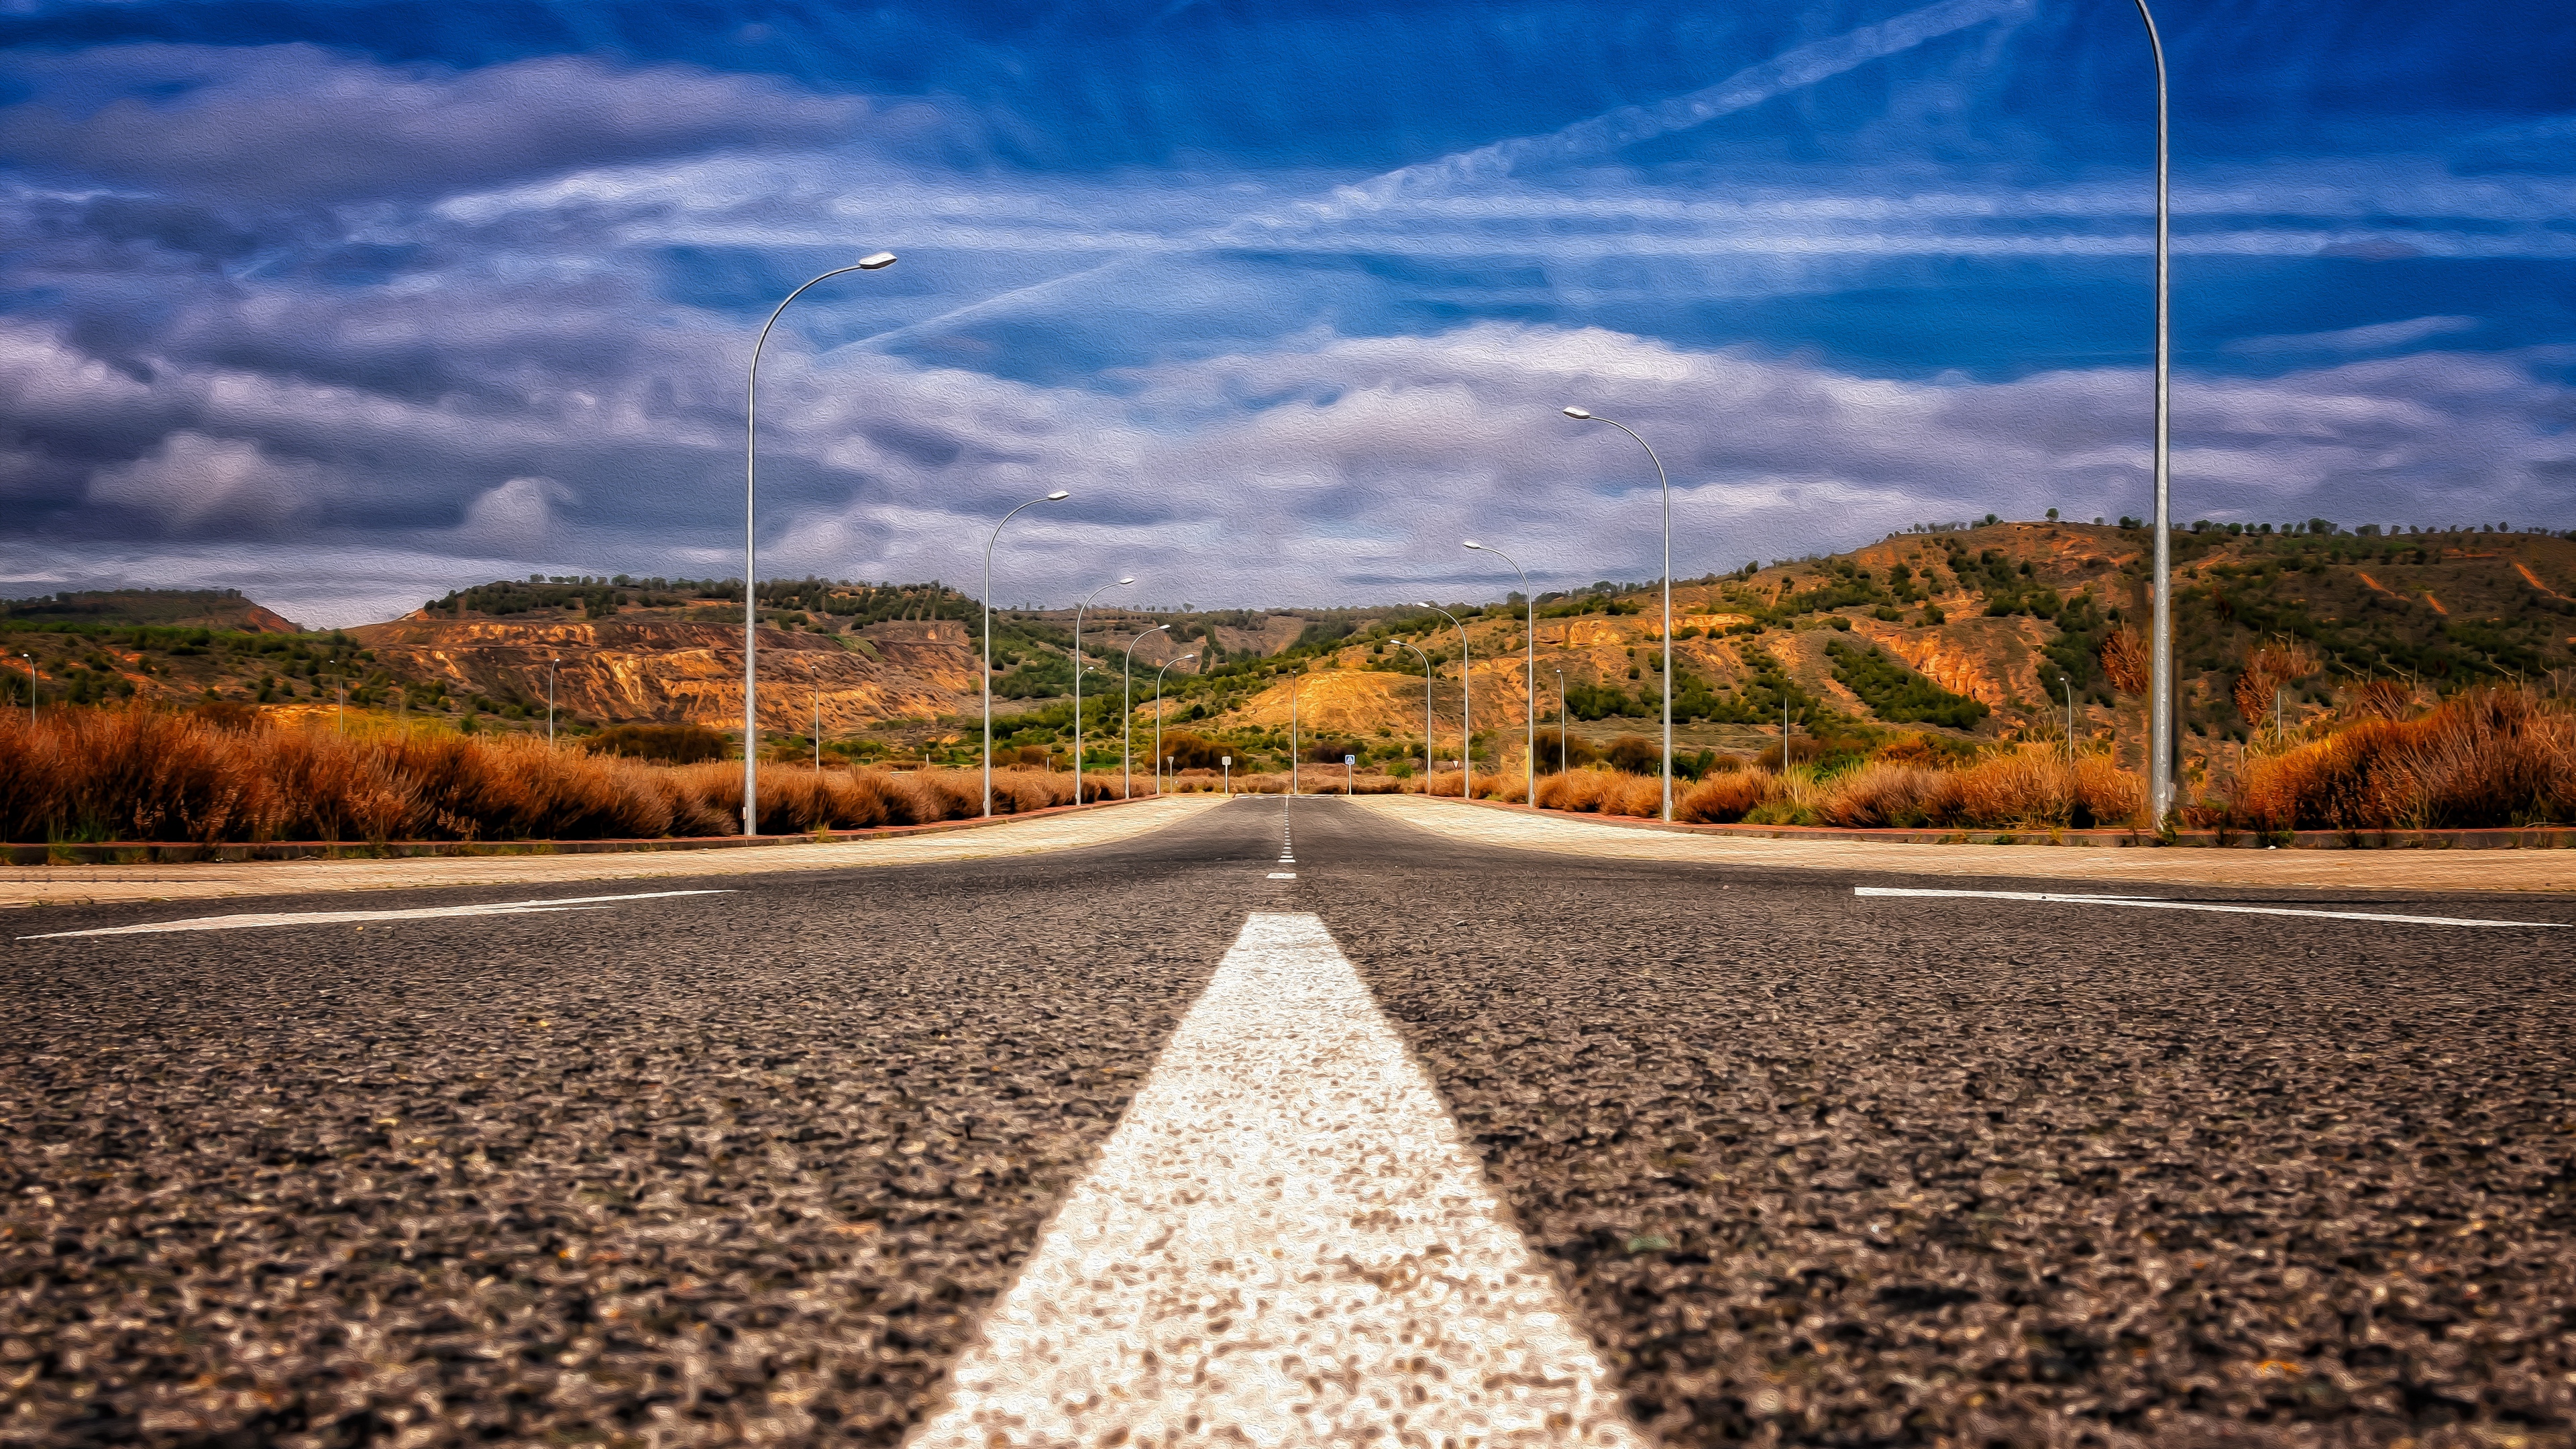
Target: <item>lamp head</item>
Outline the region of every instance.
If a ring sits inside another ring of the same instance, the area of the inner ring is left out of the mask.
[[[1482,550],[1484,546],[1474,540],[1470,539],[1463,542],[1464,547],[1471,550]]]
[[[1579,406],[1566,406],[1561,411],[1568,417],[1579,420],[1590,420],[1594,415]]]
[[[1116,580],[1117,584],[1122,586],[1134,584],[1135,580],[1132,576],[1123,576]]]
[[[1429,608],[1436,608],[1434,601],[1424,600],[1418,602],[1420,607]]]
[[[1168,624],[1160,624],[1154,627],[1156,631],[1168,632],[1171,626]]]
[[[1045,501],[1060,501],[1069,497],[1069,491],[1060,489],[1051,492],[1045,496]]]
[[[879,270],[894,264],[898,258],[893,252],[878,252],[862,259],[856,264],[858,268],[866,270]]]

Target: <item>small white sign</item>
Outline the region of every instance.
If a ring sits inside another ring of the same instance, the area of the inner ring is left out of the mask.
[[[1221,762],[1225,767],[1230,767],[1231,763],[1231,755],[1221,757]]]
[[[1351,766],[1355,765],[1356,755],[1346,754],[1344,758],[1344,762],[1347,766]]]

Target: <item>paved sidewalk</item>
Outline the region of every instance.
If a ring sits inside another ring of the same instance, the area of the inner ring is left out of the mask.
[[[941,862],[1079,848],[1137,837],[1223,802],[1217,795],[1189,794],[1021,821],[1009,820],[926,835],[716,850],[360,860],[21,867],[0,868],[0,908],[158,900],[196,900],[329,891],[723,876]]]
[[[1693,833],[1610,823],[1587,817],[1486,808],[1443,799],[1391,795],[1360,797],[1356,803],[1437,834],[1480,844],[1615,858],[1915,875],[2036,878],[2102,882],[2452,892],[2576,892],[2576,850],[2294,850],[2098,848],[1779,839]]]

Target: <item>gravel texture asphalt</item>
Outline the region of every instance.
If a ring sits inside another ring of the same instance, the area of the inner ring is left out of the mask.
[[[540,914],[9,943],[0,1015],[0,1443],[894,1442],[937,1403],[943,1374],[1109,1130],[1251,910],[1317,912],[1446,1099],[1511,1212],[1598,1339],[1638,1421],[1667,1442],[2569,1445],[2576,1433],[2576,933],[2134,911],[1986,900],[1854,899],[1855,875],[1566,858],[1444,841],[1338,801],[1296,801],[1296,866],[1278,866],[1279,800],[1233,802],[1131,842],[1006,861],[686,882],[728,892]],[[15,913],[11,935],[205,914],[202,904]],[[2552,900],[2377,896],[2370,908],[2550,921]],[[373,894],[370,908],[524,898],[504,889]],[[344,897],[262,899],[261,911],[346,908]]]

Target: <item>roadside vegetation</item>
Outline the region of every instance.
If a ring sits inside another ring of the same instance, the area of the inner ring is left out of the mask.
[[[2188,828],[2266,835],[2299,830],[2370,832],[2576,824],[2576,707],[2527,687],[2483,686],[2461,691],[2411,719],[2387,717],[2389,692],[2356,688],[2346,717],[2255,740],[2235,767],[2194,780],[2179,823]],[[1935,736],[1904,734],[1869,742],[1832,738],[1799,741],[1784,769],[1777,745],[1752,761],[1725,755],[1699,765],[1697,782],[1677,785],[1675,818],[1686,823],[1738,823],[1879,828],[2005,829],[2130,827],[2141,822],[2143,782],[2101,750],[2079,744],[2071,757],[2063,741],[1961,747]],[[1661,796],[1650,745],[1643,769],[1623,770],[1610,761],[1541,776],[1537,801],[1542,808],[1641,817],[1659,814]],[[1478,778],[1479,797],[1518,800],[1523,792],[1519,774]],[[1433,793],[1455,795],[1458,776],[1435,777]]]
[[[51,711],[32,725],[21,712],[0,720],[0,834],[12,843],[624,839],[728,835],[738,830],[743,771],[737,761],[668,764],[529,738],[383,728],[343,736],[324,724],[283,728],[240,706],[186,712],[139,706]],[[954,770],[840,770],[762,763],[759,773],[764,833],[867,828],[965,819],[981,812],[980,774]],[[1072,803],[1072,777],[1010,767],[995,774],[995,812],[1014,813]],[[1093,797],[1117,795],[1116,777],[1094,778]]]

